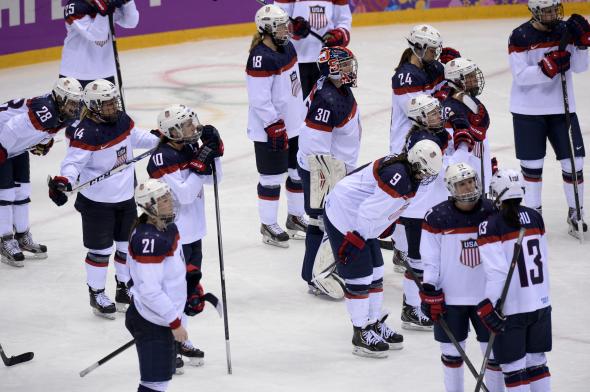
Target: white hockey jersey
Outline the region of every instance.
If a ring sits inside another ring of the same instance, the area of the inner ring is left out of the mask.
[[[557,50],[561,39],[562,31],[566,29],[564,21],[550,32],[543,32],[534,28],[531,22],[527,21],[513,31],[510,37],[508,50],[511,70],[513,76],[510,100],[510,112],[527,115],[537,115],[564,114],[564,106],[560,75],[550,78],[544,74],[538,64],[547,52]],[[571,53],[570,64],[570,69],[566,72],[567,90],[569,102],[569,109],[572,113],[576,111],[572,72],[579,73],[586,71],[589,65],[588,49],[578,49],[570,42],[565,49]]]
[[[253,141],[264,142],[268,140],[265,128],[281,119],[284,121],[289,138],[297,136],[307,110],[303,101],[297,57],[293,44],[289,43],[276,52],[261,42],[251,50],[246,67],[246,74],[249,108],[247,130],[249,139]]]
[[[518,208],[521,225],[526,229],[522,244],[522,250],[512,277],[503,309],[503,314],[508,315],[530,312],[550,306],[548,258],[547,246],[543,219],[540,214],[533,209],[522,206]],[[500,214],[496,213],[480,224],[478,242],[486,277],[485,286],[485,295],[494,305],[500,297],[506,280],[519,230],[508,226],[503,220]]]
[[[356,167],[360,146],[360,141],[362,132],[358,107],[351,88],[344,86],[336,88],[334,84],[322,77],[310,94],[310,106],[304,123],[301,128],[299,139],[299,149],[297,155],[297,160],[300,167],[309,171],[308,156],[319,154],[328,154],[345,163],[346,171],[350,172]]]
[[[295,18],[301,16],[310,23],[311,30],[322,37],[330,30],[338,28],[342,28],[350,33],[351,29],[352,17],[348,0],[308,0],[304,1],[292,0],[275,0],[274,3],[283,9],[290,17]],[[293,39],[293,43],[297,52],[300,63],[315,63],[324,44],[314,36],[310,35],[302,39]]]
[[[66,155],[61,164],[61,176],[65,176],[74,187],[77,182],[84,183],[114,168],[123,164],[133,158],[133,150],[137,148],[150,149],[156,147],[160,139],[156,136],[147,131],[136,128],[132,119],[126,113],[121,113],[116,123],[96,123],[87,117],[79,122],[76,127],[68,127],[65,134],[70,140]],[[134,195],[134,164],[125,169],[81,191],[85,197],[96,202],[115,203],[131,199]]]
[[[115,62],[108,16],[98,14],[96,8],[83,0],[69,0],[64,7],[64,16],[67,33],[64,43],[59,74],[69,77],[73,77],[79,80],[93,80],[112,76],[116,74]],[[139,15],[134,0],[132,0],[115,10],[113,16],[115,24],[125,28],[135,28],[139,21]]]

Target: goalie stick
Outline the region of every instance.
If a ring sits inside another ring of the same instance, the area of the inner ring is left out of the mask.
[[[28,352],[20,354],[15,356],[7,357],[1,345],[0,346],[0,356],[5,366],[11,366],[32,360],[34,356],[34,352]]]

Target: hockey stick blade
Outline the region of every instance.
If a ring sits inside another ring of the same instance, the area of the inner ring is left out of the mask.
[[[9,359],[6,355],[1,345],[0,346],[0,356],[5,366],[11,366],[32,360],[34,356],[34,352],[28,352],[14,356],[11,356]]]

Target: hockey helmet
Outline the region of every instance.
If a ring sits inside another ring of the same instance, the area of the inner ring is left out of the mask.
[[[453,199],[462,202],[474,202],[480,198],[481,194],[481,190],[479,178],[477,172],[469,165],[465,163],[456,163],[447,167],[444,179],[446,186]],[[473,181],[474,190],[470,191],[459,193],[457,189],[457,184],[470,179],[474,180]]]
[[[358,66],[356,58],[350,49],[338,46],[322,48],[318,58],[317,63],[321,75],[340,82],[344,85],[351,87],[357,87],[357,72]]]
[[[442,51],[442,37],[438,30],[431,26],[426,24],[422,24],[413,27],[407,39],[409,46],[413,52],[420,60],[430,62],[436,60],[438,60]],[[425,56],[428,48],[433,48],[434,52],[433,59],[425,60]]]
[[[115,122],[122,110],[121,102],[119,92],[116,86],[112,83],[103,79],[98,79],[88,84],[84,89],[83,96],[84,104],[92,114],[102,121],[107,122]]]
[[[412,172],[421,182],[421,184],[427,184],[435,180],[441,169],[442,165],[442,153],[440,148],[437,143],[429,139],[422,139],[415,143],[409,150],[407,154],[409,164],[411,164]]]
[[[80,111],[83,89],[81,85],[77,79],[69,77],[64,77],[57,80],[52,90],[52,95],[56,102],[61,116],[64,119],[73,119],[78,118]]]
[[[165,108],[158,116],[158,123],[159,131],[166,137],[175,142],[189,144],[197,142],[201,135],[203,128],[199,121],[196,113],[190,108],[181,104],[177,104]]]
[[[564,11],[561,0],[528,0],[528,8],[532,14],[534,20],[550,28],[553,27],[563,19]]]
[[[262,7],[256,12],[255,21],[258,32],[263,35],[265,34],[270,35],[275,45],[280,46],[286,45],[289,41],[291,28],[288,14],[280,7],[274,4],[269,4]]]
[[[444,66],[444,72],[445,78],[454,84],[459,89],[474,96],[480,95],[482,93],[485,82],[483,74],[477,65],[472,60],[460,57],[447,62]]]
[[[525,192],[525,188],[523,184],[522,177],[520,172],[512,169],[499,169],[494,175],[491,180],[490,187],[491,195],[495,202],[496,206],[500,206],[503,201],[511,199],[523,199]]]
[[[174,199],[170,187],[165,182],[155,179],[149,179],[137,186],[135,192],[135,198],[138,206],[151,218],[156,221],[157,229],[164,230],[170,224],[174,222],[176,214],[175,211]]]
[[[421,94],[410,99],[407,104],[406,110],[408,118],[423,127],[430,129],[440,129],[443,125],[443,123],[440,102],[435,98],[429,95]]]

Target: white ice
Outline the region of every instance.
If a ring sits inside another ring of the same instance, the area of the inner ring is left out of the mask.
[[[259,232],[256,189],[257,177],[252,145],[246,137],[247,105],[244,72],[250,37],[214,40],[122,52],[121,56],[128,111],[140,126],[155,129],[157,112],[170,103],[185,103],[197,109],[201,122],[215,124],[224,138],[226,150],[220,200],[232,355],[233,375],[227,376],[223,322],[210,307],[190,322],[188,330],[192,341],[207,354],[204,368],[190,368],[171,381],[169,391],[443,391],[440,351],[430,333],[404,331],[405,347],[382,360],[360,358],[351,355],[351,325],[344,305],[310,296],[300,274],[304,243],[292,241],[289,249],[275,248],[262,244]],[[9,355],[34,350],[34,361],[10,368],[0,366],[0,391],[136,391],[139,378],[137,358],[133,347],[82,379],[77,373],[130,339],[121,313],[115,321],[102,320],[91,314],[85,282],[84,255],[79,214],[73,209],[73,201],[58,209],[47,197],[46,177],[57,174],[66,146],[59,142],[46,158],[31,157],[33,191],[31,217],[33,238],[49,246],[49,259],[42,261],[28,261],[22,270],[0,264],[0,342]],[[581,245],[567,234],[565,205],[560,168],[549,151],[544,176],[544,215],[548,232],[553,310],[553,351],[547,356],[555,391],[581,392],[590,390],[590,315],[587,296],[590,279],[590,244]],[[490,142],[501,166],[517,168],[508,103],[511,80],[506,49],[509,32],[523,21],[518,19],[437,23],[446,43],[480,64],[486,78],[483,100],[491,113]],[[359,164],[387,154],[389,129],[392,73],[399,60],[410,24],[353,29],[351,47],[359,59],[359,86],[355,91],[362,117],[363,133]],[[0,71],[0,103],[13,98],[35,96],[49,91],[58,72],[58,61]],[[204,289],[220,295],[219,267],[212,188],[207,190],[208,234],[204,241]],[[390,323],[400,329],[401,275],[393,272],[390,252],[386,250],[385,305],[391,312]],[[575,77],[578,114],[587,142],[590,125],[590,72]],[[467,351],[478,368],[482,357],[475,339],[470,337]],[[279,221],[282,225],[286,216],[286,200],[283,192]],[[114,296],[113,265],[107,283],[108,294]],[[473,390],[474,382],[466,369],[466,390]],[[137,166],[138,179],[146,179],[144,164]],[[590,174],[590,165],[586,159],[585,172]]]

